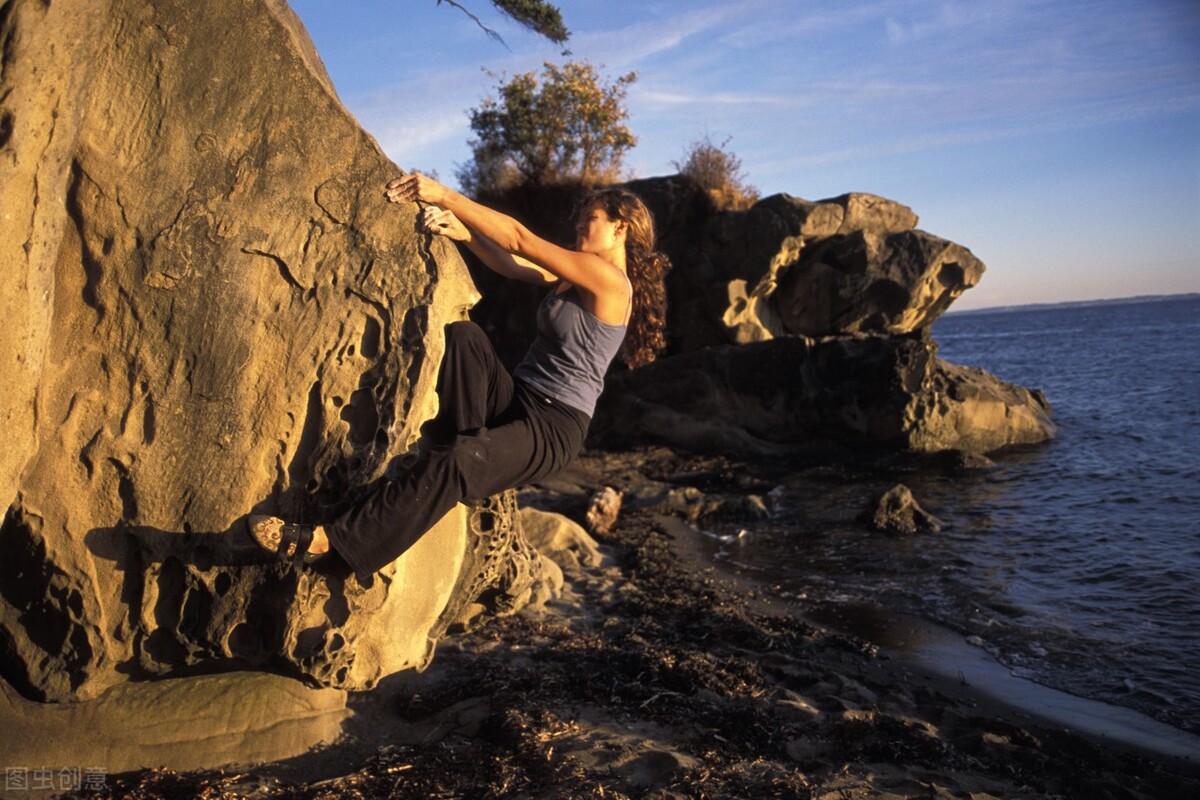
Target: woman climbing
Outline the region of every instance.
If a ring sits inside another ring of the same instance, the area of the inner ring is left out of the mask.
[[[503,367],[485,333],[471,322],[456,322],[446,327],[446,349],[437,386],[440,409],[434,428],[448,432],[450,443],[433,448],[404,478],[388,482],[337,520],[318,526],[291,524],[272,516],[250,516],[247,527],[259,545],[285,559],[312,561],[333,550],[359,574],[373,573],[400,556],[459,501],[482,498],[553,474],[565,468],[581,449],[608,367],[619,351],[631,367],[649,363],[664,346],[666,256],[656,251],[652,216],[639,197],[624,189],[601,189],[585,198],[577,219],[575,249],[564,249],[535,235],[515,219],[476,202],[419,173],[388,182],[385,194],[392,203],[425,202],[420,221],[425,230],[465,244],[486,266],[506,277],[552,287],[538,308],[536,340],[511,376]]]

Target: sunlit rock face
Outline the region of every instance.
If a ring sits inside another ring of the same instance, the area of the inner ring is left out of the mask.
[[[6,273],[0,283],[0,351],[5,374],[0,410],[6,438],[1,453],[0,663],[4,676],[30,698],[85,699],[132,675],[162,674],[198,663],[258,664],[348,689],[369,685],[384,673],[426,662],[434,642],[487,574],[520,597],[538,562],[518,545],[483,558],[494,529],[520,535],[502,503],[484,525],[477,510],[458,509],[410,554],[374,578],[263,565],[240,528],[251,510],[316,521],[342,510],[416,440],[419,426],[436,411],[435,383],[446,323],[463,317],[477,293],[454,247],[416,232],[415,208],[386,204],[381,186],[398,171],[341,105],[303,28],[282,0],[227,0],[215,4],[164,0],[11,0],[0,5],[0,248]]]

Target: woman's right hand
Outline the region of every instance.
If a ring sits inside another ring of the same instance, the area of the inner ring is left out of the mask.
[[[470,237],[470,232],[466,227],[456,216],[453,212],[432,205],[423,209],[421,213],[421,226],[427,232],[444,236],[454,241],[467,241]]]
[[[389,201],[397,204],[415,201],[429,203],[440,207],[444,205],[447,198],[454,193],[434,179],[415,171],[414,172],[392,180],[387,183],[385,189],[385,194]]]

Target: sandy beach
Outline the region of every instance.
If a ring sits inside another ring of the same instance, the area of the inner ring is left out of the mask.
[[[564,572],[557,598],[444,640],[428,671],[395,675],[372,692],[350,695],[350,716],[338,741],[288,761],[207,772],[146,771],[110,777],[105,790],[75,797],[429,797],[986,798],[1166,798],[1196,796],[1200,789],[1200,768],[1185,744],[1174,754],[1078,732],[973,684],[974,672],[938,670],[902,654],[895,627],[880,627],[875,635],[848,635],[805,619],[805,609],[778,602],[767,587],[736,586],[720,577],[682,540],[679,494],[663,488],[721,472],[720,458],[681,457],[659,449],[620,454],[588,454],[555,483],[525,490],[521,504],[583,520],[587,499],[602,482],[626,492],[626,507],[612,531],[590,540],[575,527],[534,511],[542,523],[530,535]]]

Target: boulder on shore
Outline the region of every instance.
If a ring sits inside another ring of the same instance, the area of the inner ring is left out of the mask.
[[[425,663],[445,628],[477,613],[474,598],[484,592],[501,611],[525,598],[541,562],[522,541],[511,496],[481,510],[457,509],[408,554],[373,578],[266,565],[241,530],[250,511],[319,521],[341,512],[411,446],[436,408],[435,384],[445,324],[463,317],[478,295],[453,244],[418,232],[415,208],[388,205],[381,187],[399,172],[342,106],[304,29],[283,0],[196,3],[179,0],[11,0],[0,5],[0,250],[6,273],[0,285],[0,356],[6,364],[0,411],[6,442],[0,453],[0,673],[26,696],[42,700],[84,700],[132,677],[166,674],[196,665],[262,666],[334,686],[363,689],[388,672]]]
[[[781,336],[904,335],[928,329],[953,301],[981,279],[985,265],[964,247],[917,229],[918,215],[900,203],[867,193],[852,193],[814,202],[779,193],[763,199],[745,211],[723,211],[714,207],[710,196],[691,178],[677,175],[634,180],[625,185],[644,200],[654,216],[659,248],[670,257],[673,267],[668,276],[668,352],[685,352],[719,344],[758,342]],[[494,336],[503,359],[514,366],[534,336],[533,319],[543,289],[503,280],[481,266],[474,271],[485,296],[471,316]],[[571,212],[584,192],[582,187],[566,185],[536,189],[522,186],[486,200],[519,218],[540,234],[569,247],[574,238]]]
[[[860,517],[875,530],[891,534],[910,535],[923,531],[936,533],[942,529],[943,525],[941,521],[922,507],[908,487],[903,484],[897,484],[877,498],[878,499]]]

